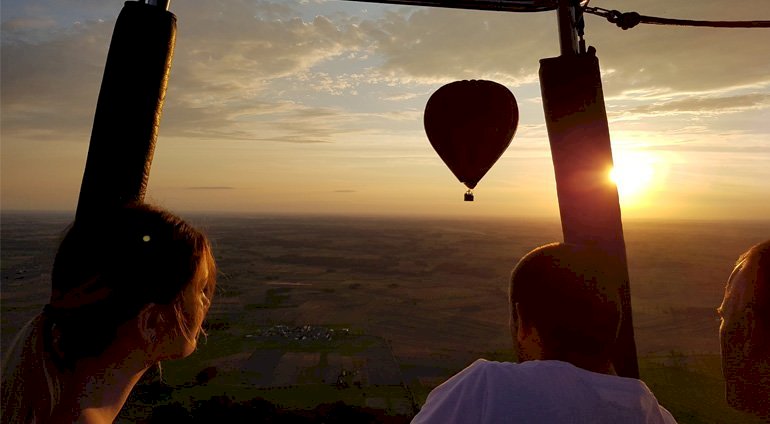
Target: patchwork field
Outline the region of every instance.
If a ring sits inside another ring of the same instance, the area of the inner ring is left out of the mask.
[[[211,237],[220,269],[219,286],[207,322],[208,336],[190,358],[163,364],[163,384],[149,374],[123,411],[125,422],[141,421],[160,411],[202,411],[213,406],[207,400],[256,410],[266,405],[300,413],[340,401],[367,411],[381,411],[376,421],[405,422],[420,406],[430,389],[477,358],[511,360],[506,298],[509,273],[518,258],[535,246],[561,238],[558,222],[423,220],[334,217],[190,216]],[[721,300],[724,283],[739,252],[770,235],[770,223],[630,222],[626,226],[635,329],[642,377],[681,423],[752,422],[724,405],[715,309]],[[60,215],[8,214],[2,215],[2,334],[3,353],[20,327],[39,311],[48,298],[50,269],[57,242],[70,217]],[[255,406],[256,397],[270,402]]]

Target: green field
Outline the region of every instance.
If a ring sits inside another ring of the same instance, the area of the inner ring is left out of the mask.
[[[258,387],[246,385],[226,378],[218,379],[207,384],[197,385],[179,385],[168,391],[168,396],[151,395],[151,405],[137,398],[124,412],[124,417],[148,417],[153,407],[165,404],[179,404],[192,411],[196,401],[225,396],[231,399],[232,404],[244,403],[253,399],[261,399],[269,402],[279,410],[296,411],[311,411],[320,404],[332,404],[340,401],[352,406],[379,410],[395,419],[399,417],[404,421],[411,415],[410,410],[416,405],[422,404],[433,386],[413,382],[406,388],[400,385],[388,386],[341,387],[331,384],[309,383],[283,387]],[[667,355],[644,357],[639,360],[642,378],[666,408],[683,424],[731,423],[760,424],[761,421],[750,416],[730,409],[724,400],[719,355],[683,355],[673,350]],[[163,370],[168,380],[182,378],[190,372],[181,361]],[[491,353],[486,358],[504,359],[511,358],[505,352]],[[451,375],[455,370],[446,370],[446,376]],[[400,368],[407,370],[412,366],[407,364]]]
[[[508,324],[507,283],[514,262],[534,246],[561,238],[558,223],[542,222],[340,219],[317,217],[198,217],[198,224],[209,231],[220,270],[216,295],[207,319],[208,337],[191,357],[163,364],[163,384],[149,374],[126,404],[122,422],[139,422],[158,412],[209,414],[229,408],[234,411],[268,410],[275,415],[295,413],[318,417],[380,414],[378,419],[404,422],[426,398],[431,389],[478,358],[513,361]],[[625,223],[636,337],[642,378],[680,423],[753,423],[750,418],[728,408],[724,401],[715,315],[733,259],[760,235],[770,233],[770,224]],[[41,309],[49,297],[49,273],[58,236],[68,219],[18,216],[2,219],[2,346],[4,350],[17,330]],[[349,410],[337,402],[357,407]]]
[[[673,351],[668,356],[644,357],[640,359],[640,369],[641,377],[663,405],[672,413],[680,424],[701,424],[714,423],[736,424],[740,423],[751,424],[755,423],[759,424],[763,421],[731,409],[726,403],[719,355],[686,355]]]

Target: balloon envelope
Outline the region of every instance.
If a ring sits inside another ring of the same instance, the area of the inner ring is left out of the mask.
[[[465,80],[450,83],[439,88],[429,99],[424,113],[424,126],[431,145],[455,176],[470,189],[474,188],[479,181],[499,158],[509,145],[517,127],[519,114],[515,97],[505,86],[491,81],[479,80]]]

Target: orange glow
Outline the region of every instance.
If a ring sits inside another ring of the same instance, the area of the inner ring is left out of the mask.
[[[645,202],[646,194],[653,188],[656,183],[660,159],[648,152],[638,151],[621,151],[616,152],[614,162],[615,166],[610,170],[608,176],[610,181],[616,184],[621,204],[625,206],[642,206]]]

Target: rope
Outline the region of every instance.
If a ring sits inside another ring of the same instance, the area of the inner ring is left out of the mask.
[[[630,12],[622,13],[616,10],[610,10],[597,7],[585,7],[584,12],[606,18],[610,22],[625,30],[632,28],[641,23],[646,24],[686,26],[706,27],[729,28],[770,28],[770,21],[712,21],[679,19],[665,18],[642,15],[636,12]]]

